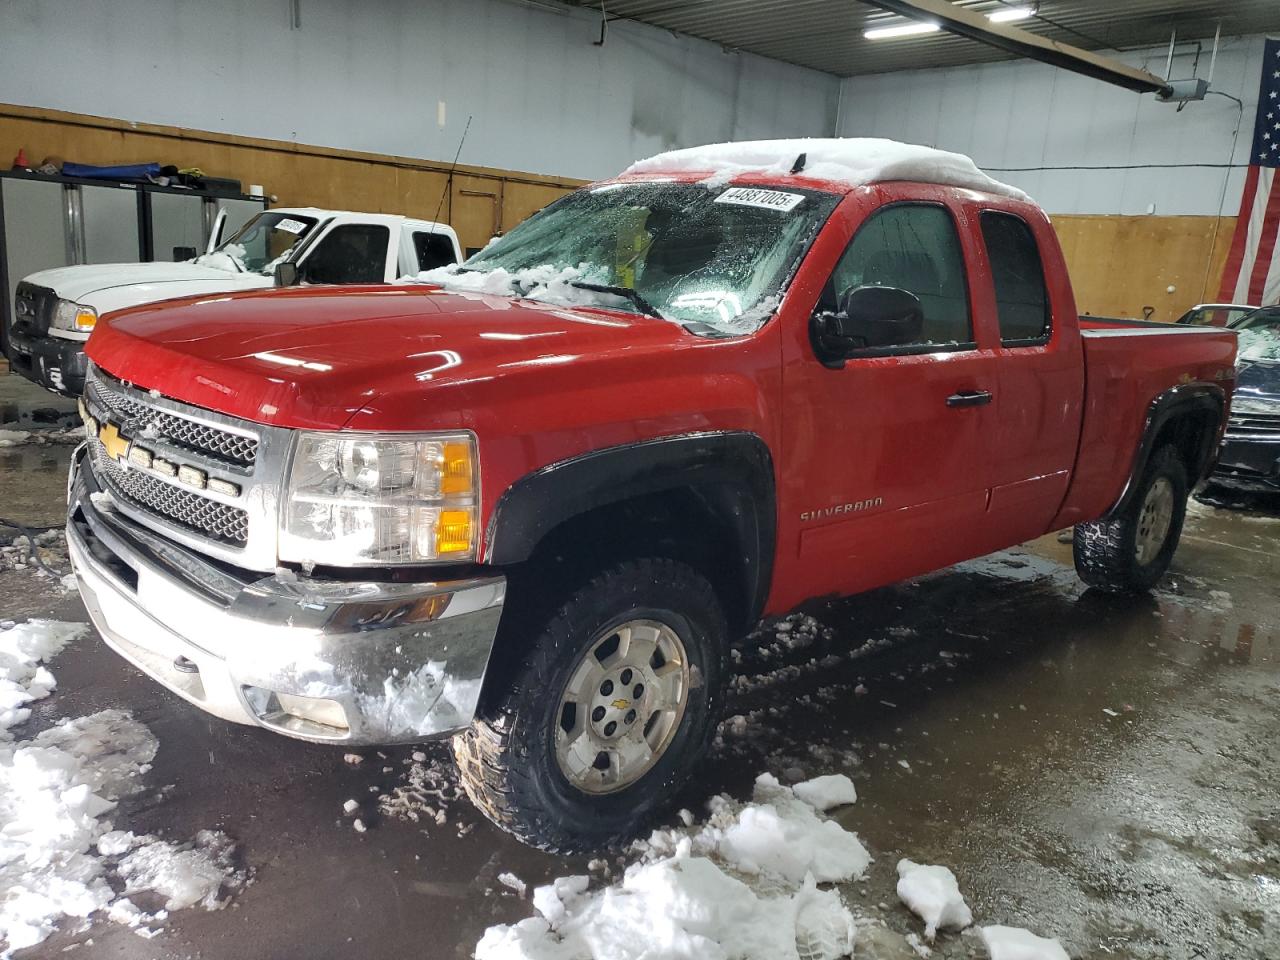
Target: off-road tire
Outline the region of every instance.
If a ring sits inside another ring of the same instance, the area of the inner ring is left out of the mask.
[[[1109,517],[1075,526],[1073,557],[1078,576],[1089,586],[1111,593],[1140,593],[1151,589],[1167,570],[1177,547],[1185,517],[1188,492],[1187,469],[1173,446],[1165,446],[1156,451],[1150,459],[1132,498],[1123,510]],[[1172,488],[1173,500],[1172,515],[1164,541],[1158,552],[1145,563],[1139,562],[1137,551],[1143,507],[1152,488],[1162,477]]]
[[[551,852],[568,853],[614,848],[632,839],[673,802],[679,790],[707,752],[719,718],[727,669],[727,625],[720,602],[709,581],[689,565],[661,558],[623,560],[593,576],[544,617],[509,625],[495,650],[494,658],[515,657],[514,665],[497,673],[498,687],[486,691],[472,727],[453,738],[453,748],[462,783],[475,806],[493,822],[526,843]],[[572,785],[561,770],[555,754],[555,727],[562,693],[574,668],[594,640],[611,627],[638,619],[657,621],[673,628],[684,644],[692,679],[682,720],[656,764],[631,785],[609,794],[590,794]]]

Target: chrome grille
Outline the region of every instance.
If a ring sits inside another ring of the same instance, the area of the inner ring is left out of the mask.
[[[213,501],[197,493],[185,490],[135,469],[126,469],[106,454],[102,443],[93,438],[89,444],[95,474],[112,494],[121,497],[136,507],[153,512],[199,535],[231,545],[243,546],[248,540],[248,515],[245,510]]]
[[[124,393],[114,381],[95,369],[86,385],[86,393],[91,404],[110,411],[112,418],[127,426],[131,433],[147,433],[180,447],[239,467],[251,467],[256,460],[259,442],[257,438],[239,434],[169,413],[151,406]]]
[[[1256,436],[1261,435],[1273,435],[1280,438],[1280,413],[1273,414],[1265,413],[1233,413],[1229,419],[1227,433],[1236,435],[1245,434]]]

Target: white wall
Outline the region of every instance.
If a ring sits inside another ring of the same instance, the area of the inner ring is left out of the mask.
[[[839,124],[842,136],[886,136],[966,153],[996,177],[1024,188],[1051,213],[1146,214],[1153,203],[1156,215],[1211,215],[1236,213],[1253,129],[1263,47],[1262,37],[1237,37],[1222,40],[1211,87],[1244,101],[1243,120],[1237,103],[1214,94],[1177,112],[1177,106],[1039,63],[1023,61],[857,77],[844,81]],[[1123,60],[1163,75],[1167,48],[1122,55]],[[1191,76],[1194,49],[1180,44],[1171,75],[1176,79]],[[1212,40],[1205,41],[1198,74],[1206,76]],[[1105,166],[1119,169],[1069,169]]]
[[[452,160],[469,113],[474,118],[459,162],[584,178],[611,176],[635,159],[669,148],[730,139],[831,134],[840,82],[829,75],[741,53],[727,53],[718,45],[637,24],[614,22],[604,47],[592,46],[599,33],[599,15],[505,0],[301,0],[301,29],[291,29],[288,0],[24,0],[0,3],[0,102],[427,159]],[[446,102],[446,124],[437,124],[437,103]]]

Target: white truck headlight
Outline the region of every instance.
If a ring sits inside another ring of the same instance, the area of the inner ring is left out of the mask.
[[[281,561],[346,566],[473,560],[477,544],[479,481],[475,439],[469,432],[400,436],[303,432],[298,435],[286,489],[279,549]]]
[[[95,308],[59,298],[51,325],[55,328],[66,331],[86,333],[91,332],[96,325],[98,316]]]

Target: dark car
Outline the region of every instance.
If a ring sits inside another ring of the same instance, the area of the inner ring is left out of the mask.
[[[1280,305],[1258,309],[1229,325],[1239,333],[1237,383],[1229,421],[1213,482],[1226,487],[1251,490],[1280,491]]]

